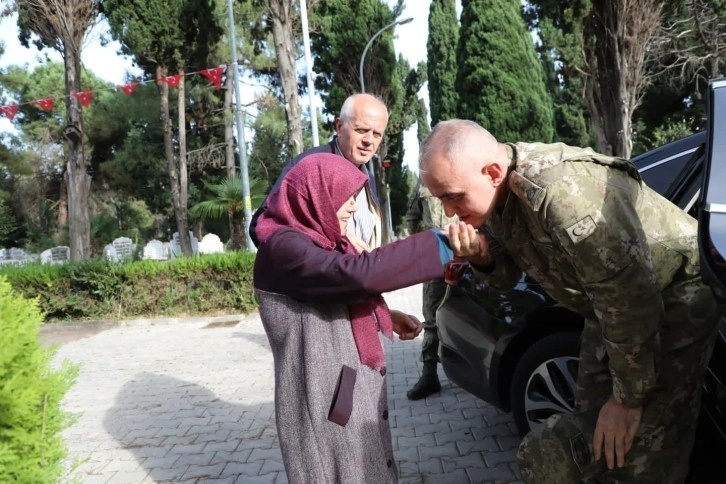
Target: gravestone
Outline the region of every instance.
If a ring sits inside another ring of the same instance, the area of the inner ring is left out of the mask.
[[[70,248],[67,246],[57,246],[49,249],[47,249],[40,254],[40,260],[42,264],[64,263],[70,259]]]
[[[107,244],[104,248],[104,255],[107,260],[113,262],[120,262],[120,257],[119,257],[115,248],[112,244]]]
[[[28,258],[26,253],[24,249],[20,248],[10,248],[8,252],[8,259],[18,261],[26,260]]]
[[[224,246],[219,237],[215,234],[209,233],[204,236],[198,246],[200,254],[224,253]]]
[[[153,239],[146,244],[143,251],[143,259],[148,260],[169,260],[169,255],[163,243],[159,240]]]
[[[170,243],[171,247],[171,258],[183,256],[180,240],[179,234],[178,232],[174,232],[172,239]],[[189,235],[191,240],[192,250],[193,255],[199,255],[198,239],[193,235],[192,231],[189,231]]]
[[[112,242],[112,246],[113,246],[116,252],[117,257],[121,260],[128,259],[132,259],[134,255],[135,250],[135,246],[130,238],[126,237],[119,237]]]

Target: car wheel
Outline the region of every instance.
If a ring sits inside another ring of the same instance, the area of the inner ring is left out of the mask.
[[[579,332],[562,332],[547,336],[536,342],[525,351],[516,366],[513,375],[510,397],[511,407],[517,429],[522,436],[551,416],[574,411],[578,362]]]

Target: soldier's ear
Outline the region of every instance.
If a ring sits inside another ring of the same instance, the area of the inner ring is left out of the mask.
[[[492,186],[496,188],[497,187],[502,184],[506,176],[506,172],[501,165],[495,162],[491,162],[486,164],[483,169],[483,173],[491,179]]]

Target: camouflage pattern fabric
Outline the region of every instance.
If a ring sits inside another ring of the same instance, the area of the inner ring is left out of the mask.
[[[433,228],[442,228],[451,223],[458,222],[458,217],[447,217],[444,213],[442,204],[438,198],[434,197],[426,187],[419,181],[410,201],[408,210],[404,218],[404,235],[409,235]],[[423,284],[423,305],[422,310],[424,318],[423,326],[424,332],[421,357],[421,361],[438,361],[438,350],[439,342],[436,325],[436,311],[443,300],[447,287],[446,283],[442,280],[433,280]]]
[[[686,468],[692,445],[703,373],[715,341],[718,317],[715,302],[700,279],[696,220],[643,184],[634,166],[624,160],[560,144],[516,144],[506,145],[514,166],[508,177],[510,193],[502,211],[492,216],[484,229],[490,242],[495,266],[490,274],[475,272],[480,279],[494,287],[511,287],[523,269],[536,279],[554,300],[588,320],[580,351],[581,365],[578,377],[578,411],[595,413],[610,395],[628,407],[645,406],[640,442],[628,455],[626,469],[618,471],[620,476],[603,482],[632,482],[632,475],[644,476],[636,482],[669,482]],[[528,482],[577,482],[588,475],[580,469],[577,480],[569,480],[574,465],[570,443],[573,427],[591,445],[592,435],[581,414],[555,419],[531,433],[522,444],[520,464]],[[551,439],[563,441],[557,447]],[[595,420],[586,423],[594,428]]]

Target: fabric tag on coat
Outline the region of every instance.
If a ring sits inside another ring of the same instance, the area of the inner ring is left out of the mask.
[[[589,215],[588,215],[566,229],[566,231],[573,243],[577,243],[587,238],[594,232],[597,227],[597,225],[593,218]]]
[[[328,420],[342,426],[346,426],[351,415],[353,406],[353,402],[354,388],[357,376],[357,371],[347,365],[343,365],[341,370],[329,413]]]
[[[592,462],[592,455],[587,440],[582,432],[570,439],[570,445],[572,458],[581,473],[583,472],[585,467]]]

